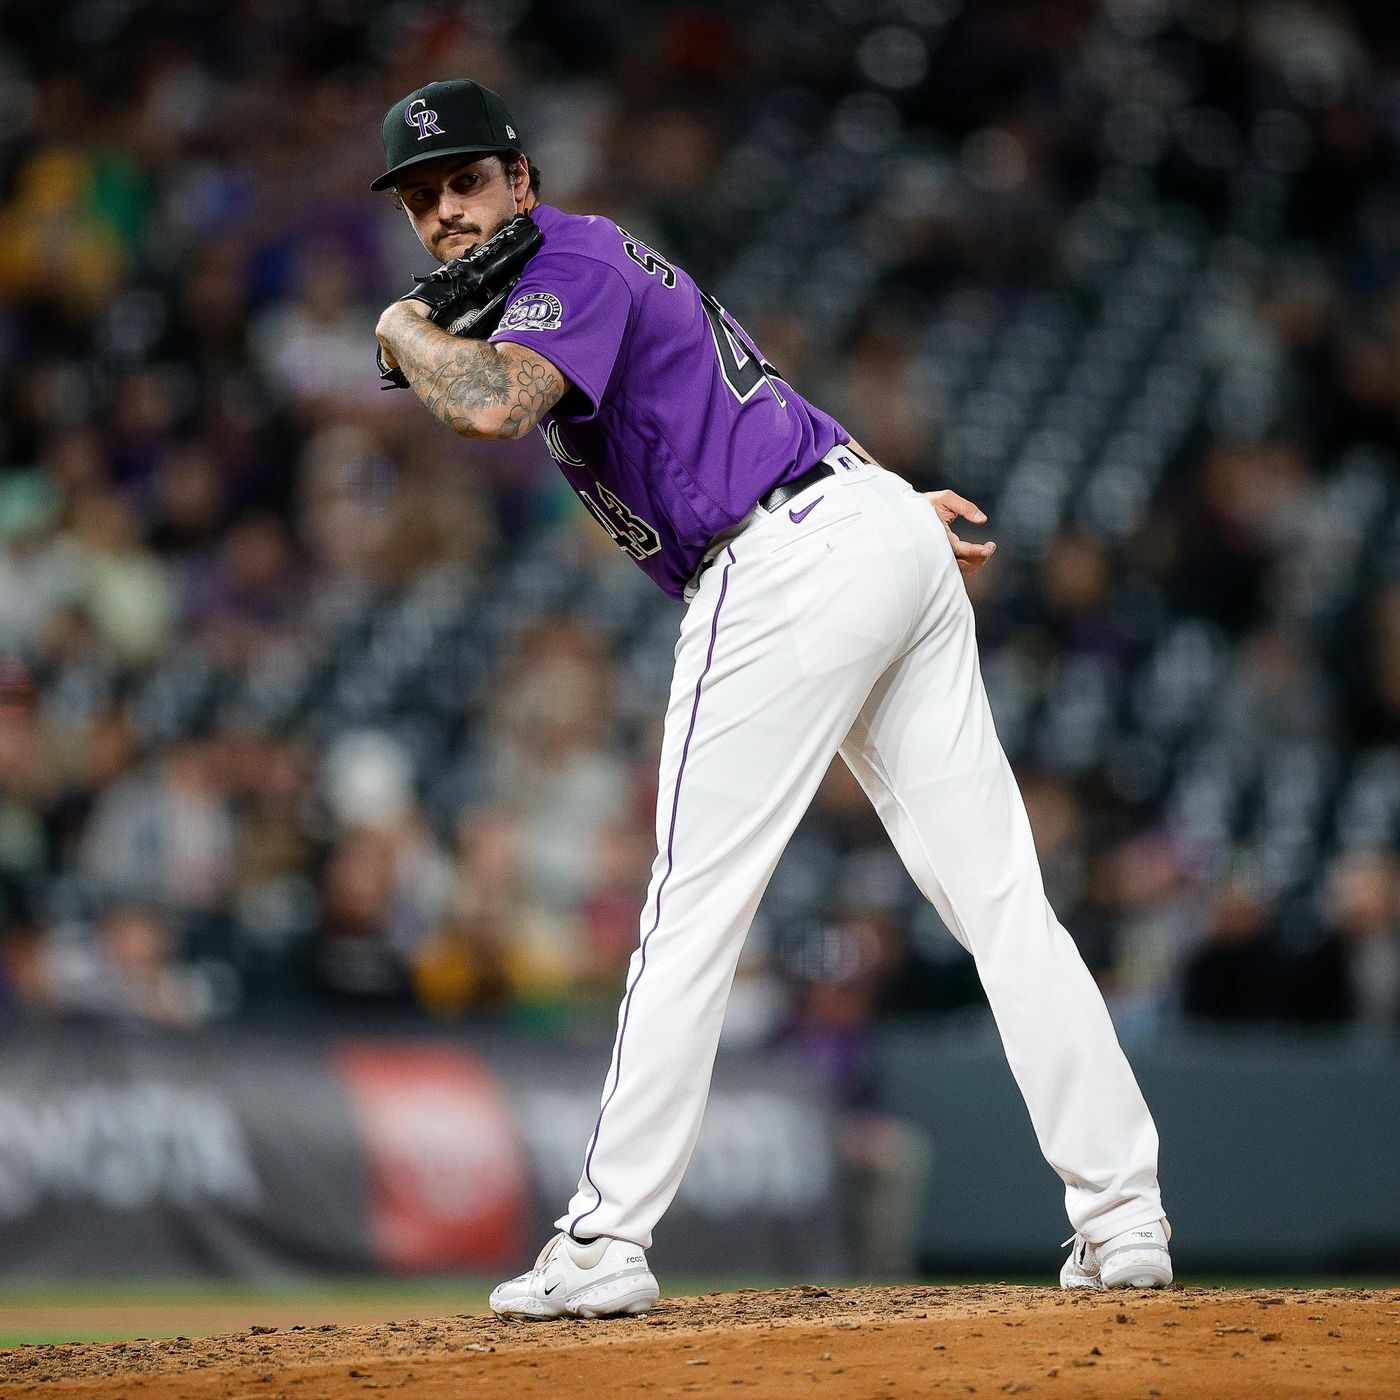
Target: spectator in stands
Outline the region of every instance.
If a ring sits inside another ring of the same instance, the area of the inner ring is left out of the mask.
[[[220,464],[207,444],[197,439],[182,439],[172,443],[162,455],[151,480],[146,506],[147,540],[158,554],[184,563],[198,558],[201,553],[216,549],[228,516],[228,484]]]
[[[1293,969],[1289,1011],[1294,1020],[1318,1023],[1345,1023],[1370,1032],[1394,1033],[1400,1030],[1400,866],[1393,852],[1358,849],[1337,856],[1327,874],[1324,936],[1318,945],[1299,956]]]
[[[322,785],[337,834],[325,873],[321,920],[312,952],[315,975],[323,988],[334,995],[367,1000],[402,1000],[408,996],[410,964],[421,941],[437,926],[451,896],[451,869],[418,805],[413,790],[411,761],[402,746],[383,732],[361,731],[343,734],[329,746],[323,758]]]
[[[80,849],[81,867],[106,897],[139,900],[187,913],[213,913],[226,908],[232,888],[236,844],[233,812],[222,783],[216,742],[208,736],[182,736],[154,760],[136,767],[100,793],[93,808]]]
[[[1325,740],[1335,725],[1336,698],[1309,649],[1279,628],[1259,628],[1241,641],[1229,690],[1222,696],[1217,718],[1222,733],[1244,749],[1265,745],[1301,744]]]
[[[51,1009],[52,993],[48,972],[49,947],[47,932],[37,921],[24,885],[5,880],[0,886],[0,1017],[45,1014]]]
[[[414,987],[423,1004],[436,1015],[460,1015],[470,1010],[500,1010],[513,1000],[533,1006],[556,1004],[570,989],[578,969],[572,959],[575,942],[558,917],[532,900],[524,872],[523,834],[514,813],[502,805],[464,813],[458,827],[454,888],[443,918],[414,951]]]
[[[298,254],[291,297],[286,302],[274,302],[262,314],[253,332],[257,357],[268,382],[277,385],[301,411],[316,419],[331,419],[365,405],[378,407],[381,386],[374,365],[363,353],[363,327],[367,311],[346,294],[354,286],[343,250],[331,242],[322,240],[306,243]]]
[[[0,888],[27,889],[44,875],[49,859],[49,814],[56,798],[58,779],[35,706],[34,686],[29,671],[13,657],[0,656],[0,883]]]
[[[397,470],[387,456],[380,438],[368,430],[344,422],[318,428],[303,440],[297,471],[298,534],[310,554],[312,573],[329,589],[361,586],[381,580],[387,572],[383,561],[390,544],[392,516],[388,513],[398,486]]]
[[[112,648],[119,662],[138,666],[155,660],[167,645],[175,618],[174,588],[167,566],[143,544],[137,517],[126,497],[113,491],[86,494],[76,502],[71,536],[74,546],[72,600],[91,621],[101,639]]]
[[[1349,664],[1342,678],[1346,687],[1351,731],[1363,742],[1393,742],[1400,733],[1400,581],[1392,581],[1361,602],[1362,615],[1347,642]],[[1396,536],[1392,567],[1400,572],[1400,533]]]
[[[628,794],[626,769],[607,747],[611,726],[613,677],[597,640],[581,627],[561,622],[542,625],[525,637],[494,704],[494,784],[498,799],[513,810],[522,828],[524,876],[534,899],[563,913],[575,911],[598,883],[600,844],[625,814]]]
[[[184,573],[184,609],[187,629],[205,639],[218,665],[245,666],[276,644],[292,640],[304,625],[308,580],[293,551],[294,547],[285,526],[272,515],[260,513],[244,517],[226,531],[213,558],[205,557],[197,568],[192,561]]]
[[[584,957],[579,978],[584,986],[616,1001],[616,987],[622,982],[637,939],[637,912],[643,902],[656,842],[651,822],[634,803],[630,811],[625,809],[597,835],[595,868],[591,888],[580,903]],[[734,1012],[735,996],[731,995],[727,1017]],[[748,974],[741,962],[739,980]]]
[[[1208,454],[1199,472],[1197,489],[1187,499],[1176,525],[1176,565],[1170,584],[1173,601],[1182,611],[1214,620],[1234,635],[1250,630],[1263,620],[1267,586],[1273,557],[1287,539],[1291,521],[1301,508],[1307,485],[1307,464],[1297,443],[1281,442],[1258,447],[1217,445]]]
[[[1276,904],[1260,887],[1254,875],[1241,863],[1218,886],[1208,916],[1208,942],[1192,957],[1185,970],[1184,1010],[1188,1018],[1221,1023],[1268,1022],[1282,1020],[1286,1009],[1287,965],[1277,945]]]
[[[153,905],[122,902],[111,905],[100,917],[93,935],[76,928],[67,930],[52,946],[46,971],[52,1008],[60,1015],[189,1028],[209,1018],[217,1006],[213,987],[198,970],[179,963],[177,937],[171,922]]]
[[[1109,847],[1096,867],[1089,886],[1111,912],[1114,953],[1108,1000],[1121,1036],[1129,1026],[1146,1032],[1158,1028],[1178,1013],[1184,969],[1205,934],[1207,914],[1203,897],[1188,878],[1188,867],[1178,846],[1164,830],[1149,830]]]
[[[336,847],[323,873],[320,918],[309,952],[313,989],[323,996],[359,1004],[406,1004],[409,992],[406,952],[424,932],[414,908],[402,899],[392,840],[383,830],[363,829],[347,834]]]
[[[1040,562],[1040,620],[1057,651],[1069,656],[1090,655],[1112,662],[1122,660],[1128,643],[1121,624],[1114,614],[1111,595],[1113,575],[1111,559],[1100,541],[1082,530],[1072,529],[1061,532],[1048,546]]]
[[[828,5],[797,33],[769,0],[715,17],[624,2],[616,25],[554,28],[508,6],[489,34],[468,15],[401,27],[347,23],[332,7],[204,6],[193,36],[186,7],[56,4],[18,10],[0,64],[7,151],[0,201],[0,648],[32,677],[28,715],[0,722],[0,872],[33,881],[35,919],[8,936],[11,1006],[43,1001],[45,954],[63,941],[45,912],[86,877],[174,911],[165,959],[192,959],[184,922],[235,916],[237,955],[276,987],[293,946],[389,949],[387,984],[444,1012],[564,1005],[625,954],[651,837],[631,789],[656,777],[644,725],[675,621],[631,590],[635,572],[561,485],[539,436],[491,452],[429,432],[373,382],[372,319],[405,264],[407,229],[363,193],[364,120],[456,44],[471,44],[474,72],[529,60],[533,140],[569,208],[627,210],[623,222],[696,267],[793,378],[820,387],[878,456],[920,481],[942,473],[1016,530],[971,586],[997,723],[1016,762],[1041,765],[1052,897],[1075,934],[1096,941],[1116,1012],[1155,1026],[1184,998],[1193,1015],[1385,1020],[1384,875],[1318,866],[1316,835],[1350,822],[1343,843],[1380,851],[1400,839],[1400,500],[1400,282],[1395,273],[1395,64],[1383,6],[1238,7],[1238,26],[1167,22],[1167,7],[1053,6],[1055,24],[1027,24],[1018,6],[929,7],[905,74],[861,6]],[[823,790],[774,887],[775,949],[793,918],[832,919],[834,873],[887,847],[863,794],[839,771]],[[348,725],[408,735],[394,823],[332,819],[316,799],[313,754]],[[1298,856],[1270,846],[1287,912],[1325,908],[1327,966],[1298,982],[1274,935],[1272,900],[1193,881],[1238,844],[1266,847],[1294,821],[1315,837]],[[976,996],[878,900],[850,899],[891,919],[905,959],[869,1015],[939,1010]],[[1300,524],[1340,510],[1355,535],[1301,571]],[[443,759],[463,776],[457,798],[419,808]],[[1278,808],[1250,801],[1307,768],[1316,779]],[[1301,621],[1284,604],[1292,591],[1329,608]],[[856,55],[849,87],[830,55]]]
[[[50,616],[74,594],[75,563],[70,542],[57,532],[64,499],[50,475],[39,468],[13,470],[0,477],[0,652],[30,651],[38,644]]]

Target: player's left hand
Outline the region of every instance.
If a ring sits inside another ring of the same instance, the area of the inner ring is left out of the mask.
[[[987,516],[978,506],[950,490],[945,490],[925,493],[927,498],[935,508],[943,524],[960,571],[964,578],[970,578],[986,564],[996,550],[996,542],[990,541],[979,544],[962,541],[952,530],[951,523],[961,517],[975,524],[985,524]]]
[[[450,334],[485,340],[500,321],[507,297],[543,240],[541,229],[526,213],[518,213],[485,241],[436,268],[432,273],[415,277],[415,286],[402,300],[426,304],[428,319]]]

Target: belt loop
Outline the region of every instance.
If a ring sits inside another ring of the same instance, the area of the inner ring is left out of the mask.
[[[834,446],[826,455],[823,460],[842,471],[855,471],[872,464],[862,457],[847,445],[839,444]]]

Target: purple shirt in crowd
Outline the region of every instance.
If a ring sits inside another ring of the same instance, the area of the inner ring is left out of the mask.
[[[664,591],[679,599],[713,537],[742,520],[766,491],[803,473],[849,436],[835,420],[806,401],[767,367],[749,335],[681,270],[603,217],[571,215],[541,204],[531,214],[545,236],[516,286],[492,342],[510,341],[536,350],[559,368],[575,387],[539,424],[547,445],[569,483],[611,536]]]

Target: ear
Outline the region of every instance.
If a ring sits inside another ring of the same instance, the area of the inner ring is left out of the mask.
[[[522,154],[516,164],[514,177],[512,181],[512,191],[517,212],[521,212],[525,210],[529,194],[530,169],[528,158]]]

